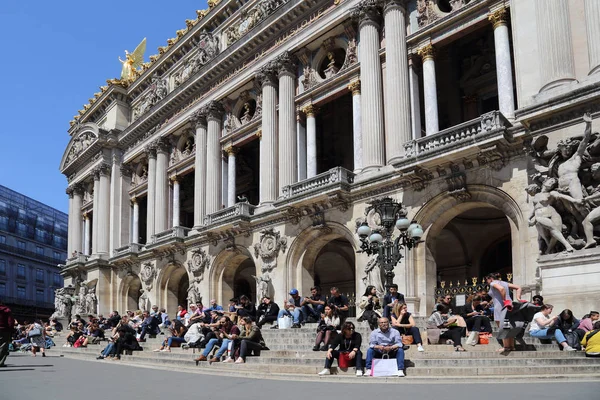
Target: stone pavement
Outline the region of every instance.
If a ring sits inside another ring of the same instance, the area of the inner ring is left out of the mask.
[[[486,384],[470,383],[468,377],[453,384],[414,384],[399,378],[397,385],[359,385],[331,382],[295,382],[292,374],[289,381],[216,376],[174,371],[168,371],[121,364],[117,362],[91,362],[59,357],[56,350],[50,349],[47,358],[12,353],[7,361],[8,368],[0,369],[0,399],[38,400],[42,398],[66,400],[147,399],[185,399],[196,394],[211,400],[242,398],[249,400],[257,399],[316,398],[338,398],[342,392],[345,400],[373,398],[373,389],[381,399],[398,397],[447,400],[468,398],[472,396],[489,400],[526,399],[566,399],[576,393],[578,398],[597,399],[600,392],[600,382],[525,383]]]

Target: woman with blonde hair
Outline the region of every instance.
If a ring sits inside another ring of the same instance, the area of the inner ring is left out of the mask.
[[[391,317],[392,327],[398,330],[401,335],[413,336],[413,343],[415,343],[419,352],[424,352],[420,332],[411,313],[407,311],[407,305],[404,303],[396,303],[392,310]]]

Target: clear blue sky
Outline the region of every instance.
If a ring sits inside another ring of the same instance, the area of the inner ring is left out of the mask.
[[[67,180],[58,170],[61,158],[70,138],[67,132],[69,122],[107,79],[119,77],[121,65],[117,57],[124,58],[124,49],[132,51],[143,38],[147,38],[146,62],[150,55],[158,53],[157,48],[166,44],[167,39],[175,37],[176,30],[185,28],[185,20],[196,18],[195,10],[206,8],[206,0],[147,1],[140,2],[108,0],[98,1],[77,1],[3,0],[0,9],[0,34],[3,54],[0,59],[0,184],[47,204],[64,212],[68,212],[68,198],[65,193]]]

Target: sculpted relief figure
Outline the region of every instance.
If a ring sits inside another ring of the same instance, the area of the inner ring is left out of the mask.
[[[378,261],[378,255],[372,255],[369,260],[365,268],[365,275],[362,279],[366,287],[367,286],[371,285],[375,287],[378,297],[379,295],[382,299],[385,294],[385,288],[384,283],[383,272],[380,264]]]
[[[67,320],[71,320],[71,313],[72,305],[71,296],[66,292],[65,288],[60,288],[55,290],[55,311],[52,318],[64,318]]]
[[[269,284],[271,280],[268,270],[263,270],[262,274],[258,277],[253,275],[252,276],[256,281],[257,287],[256,298],[258,302],[266,296],[269,296]]]

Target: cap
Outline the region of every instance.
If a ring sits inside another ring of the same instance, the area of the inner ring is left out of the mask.
[[[294,288],[290,290],[289,294],[292,295],[296,295],[298,294],[298,290]]]

